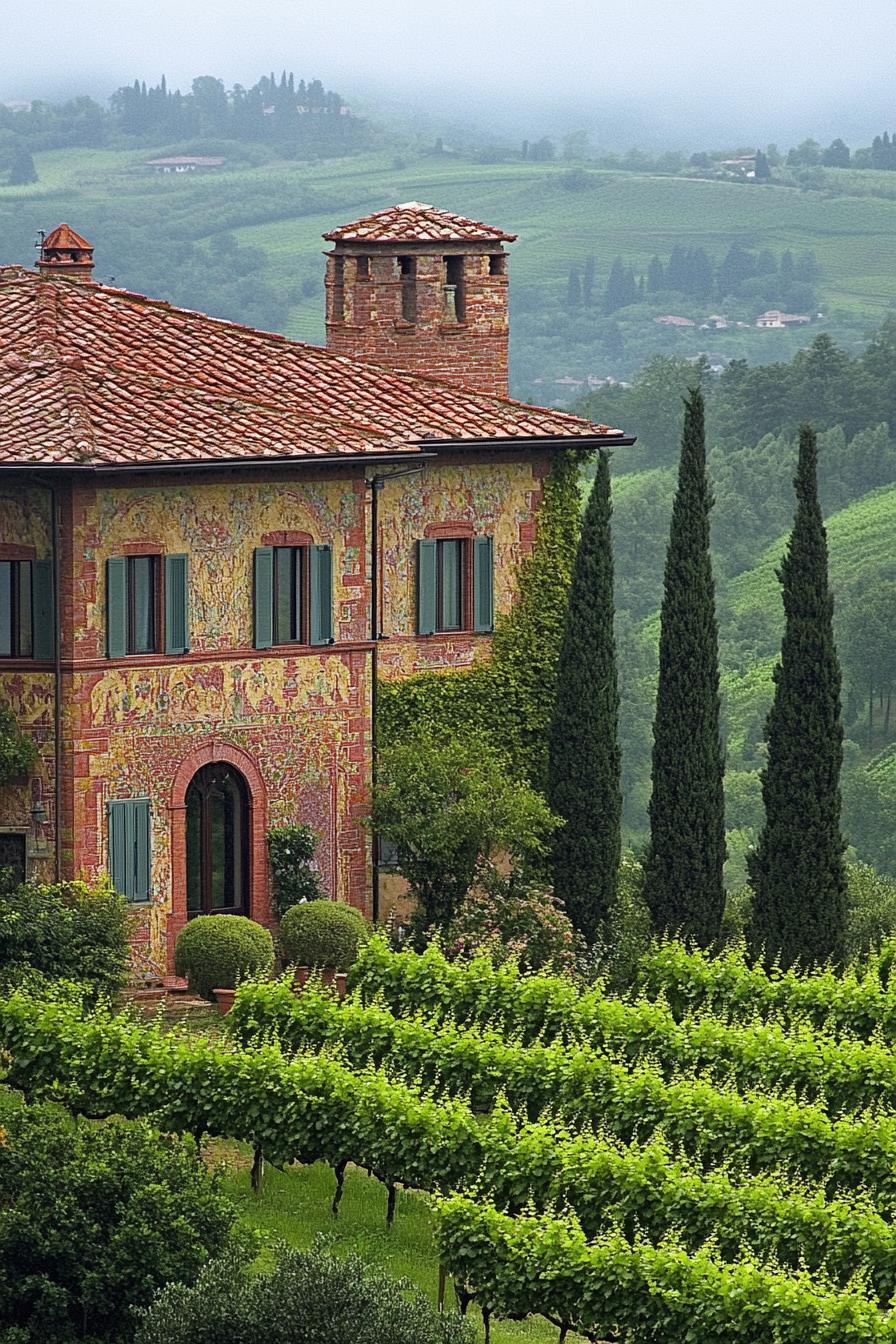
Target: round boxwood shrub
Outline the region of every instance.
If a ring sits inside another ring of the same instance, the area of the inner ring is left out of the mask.
[[[347,971],[355,961],[360,944],[369,936],[368,926],[362,914],[355,908],[344,903],[320,899],[294,906],[286,912],[280,926],[280,942],[285,959],[292,964],[320,968],[334,968],[340,971]]]
[[[254,976],[268,974],[272,969],[274,957],[273,941],[270,932],[251,919],[235,915],[201,915],[189,921],[179,935],[175,947],[175,970],[178,975],[186,977],[190,991],[211,1001],[215,988],[235,988],[239,981]]]
[[[135,1344],[254,1344],[263,1339],[268,1344],[474,1344],[473,1328],[453,1313],[441,1315],[422,1293],[406,1281],[393,1279],[381,1270],[366,1264],[358,1256],[338,1257],[321,1246],[302,1251],[281,1246],[275,1263],[257,1274],[240,1254],[231,1252],[208,1264],[194,1280],[165,1288],[141,1317]]]

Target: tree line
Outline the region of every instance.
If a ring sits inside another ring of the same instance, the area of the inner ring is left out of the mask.
[[[340,93],[326,89],[320,80],[305,81],[284,70],[278,79],[274,74],[264,75],[248,88],[236,83],[230,89],[217,77],[206,75],[194,78],[188,91],[169,88],[164,75],[156,86],[139,80],[116,89],[106,106],[86,96],[57,104],[38,100],[25,107],[0,105],[0,151],[8,161],[13,148],[30,152],[74,146],[100,147],[124,138],[150,143],[169,140],[176,143],[206,138],[318,147],[320,152],[339,154],[363,147],[369,134],[365,123],[351,113]]]
[[[701,301],[734,299],[766,306],[777,305],[794,312],[813,311],[818,306],[815,287],[821,271],[813,251],[805,251],[796,256],[788,249],[778,257],[768,249],[752,250],[736,243],[731,245],[721,261],[716,264],[703,247],[676,246],[665,260],[655,254],[645,271],[636,276],[635,267],[618,255],[613,261],[602,294],[596,293],[594,257],[588,256],[581,268],[576,264],[570,268],[567,285],[566,308],[571,311],[592,305],[599,299],[602,312],[608,315],[633,304],[675,296]]]
[[[766,763],[761,775],[764,822],[748,860],[753,896],[749,937],[757,954],[788,964],[843,956],[846,922],[846,887],[839,784],[843,737],[840,713],[840,670],[833,638],[833,603],[828,584],[826,537],[817,492],[817,443],[815,431],[805,424],[800,432],[794,525],[779,572],[786,621],[772,705],[765,727]],[[719,652],[709,521],[713,500],[706,469],[704,398],[696,387],[688,394],[665,567],[659,643],[659,675],[653,727],[649,840],[644,865],[644,893],[655,927],[711,946],[720,936],[725,903],[723,872],[725,857],[724,752],[720,727]],[[609,464],[600,456],[574,567],[560,661],[549,754],[548,801],[565,823],[555,843],[555,891],[578,929],[591,941],[616,903],[621,839],[621,780]]]

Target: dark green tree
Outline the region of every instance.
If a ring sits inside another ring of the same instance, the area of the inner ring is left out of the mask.
[[[839,780],[843,751],[840,706],[841,673],[832,631],[833,600],[828,585],[827,540],[817,493],[817,444],[814,430],[806,424],[801,429],[796,478],[797,509],[789,543],[779,571],[785,614],[785,628],[779,662],[774,671],[775,695],[766,725],[767,763],[761,777],[766,820],[748,864],[754,895],[750,940],[755,951],[788,965],[798,961],[808,964],[843,956],[846,918],[846,886],[840,818],[841,802]]]
[[[613,905],[621,852],[620,750],[618,743],[618,698],[614,630],[613,565],[610,522],[612,513],[608,456],[599,454],[595,479],[584,518],[573,572],[558,670],[557,691],[549,742],[548,799],[552,810],[566,821],[554,843],[554,891],[575,926],[592,943],[600,923]]]
[[[13,151],[9,167],[8,184],[12,186],[32,184],[38,181],[38,176],[31,153],[23,145],[17,145]]]
[[[718,937],[724,905],[725,828],[723,786],[724,758],[719,729],[718,641],[710,547],[709,513],[713,502],[706,471],[703,393],[694,388],[686,399],[680,462],[664,576],[659,655],[659,677],[654,728],[649,848],[645,864],[645,895],[656,928],[680,933],[708,946]]]

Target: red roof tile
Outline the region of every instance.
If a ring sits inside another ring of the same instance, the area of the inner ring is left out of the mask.
[[[355,361],[331,352],[98,284],[44,278],[22,267],[0,268],[0,465],[35,464],[130,466],[220,460],[265,460],[426,450],[428,441],[606,436],[610,442],[622,435],[569,414],[460,389],[440,380]]]
[[[45,236],[43,243],[43,247],[51,249],[75,249],[93,251],[93,245],[79,235],[67,224],[62,223]]]
[[[409,202],[387,208],[324,234],[325,240],[338,241],[391,242],[515,241],[515,235],[420,202]]]

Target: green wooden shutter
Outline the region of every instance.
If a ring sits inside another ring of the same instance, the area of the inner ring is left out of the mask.
[[[273,643],[273,565],[274,553],[272,547],[258,547],[254,553],[254,642],[256,649],[269,649]]]
[[[134,854],[135,864],[133,897],[134,901],[148,901],[150,897],[151,876],[150,871],[150,804],[148,799],[136,799],[131,804],[134,823]]]
[[[108,814],[109,818],[109,868],[113,887],[122,895],[128,896],[130,870],[128,836],[128,803],[123,801],[109,802]]]
[[[107,657],[118,658],[126,656],[127,650],[127,561],[123,558],[108,558],[106,564],[107,647]]]
[[[129,901],[148,901],[150,896],[150,803],[148,799],[111,800],[108,807],[109,823],[109,869],[114,888]]]
[[[436,629],[437,583],[436,575],[437,555],[437,544],[435,540],[419,540],[417,544],[417,633],[421,635],[433,635]]]
[[[165,580],[164,589],[165,611],[165,651],[169,654],[182,654],[189,651],[189,588],[188,584],[189,568],[188,557],[185,553],[165,556]]]
[[[310,546],[310,643],[316,645],[333,643],[332,584],[332,550],[329,544]]]
[[[474,631],[479,632],[491,632],[494,624],[494,581],[493,538],[488,535],[474,538],[474,570],[473,579]]]
[[[52,562],[48,560],[34,560],[31,565],[32,588],[33,658],[43,661],[53,660],[55,649],[55,610],[53,596],[53,577]]]

